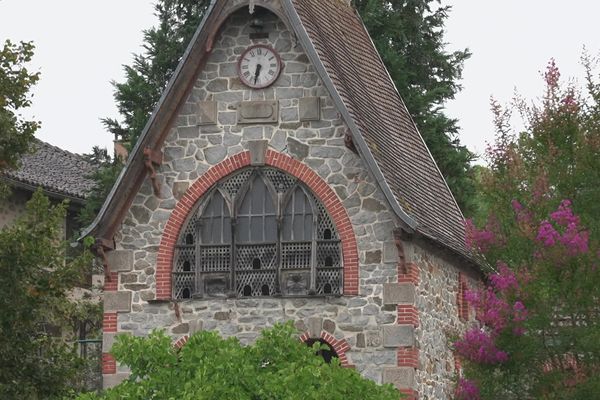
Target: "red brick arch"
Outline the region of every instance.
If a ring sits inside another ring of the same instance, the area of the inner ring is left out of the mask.
[[[311,337],[310,333],[306,332],[299,337],[302,342],[306,342],[312,339],[320,339],[330,345],[337,355],[340,361],[340,363],[343,367],[354,368],[354,365],[351,365],[346,355],[346,351],[350,350],[350,346],[344,338],[339,340],[329,333],[325,331],[322,331],[319,337]]]
[[[351,222],[345,209],[339,198],[326,182],[307,166],[289,156],[269,149],[266,154],[265,165],[280,169],[297,178],[310,188],[323,204],[330,215],[336,227],[342,244],[344,295],[358,295],[358,254],[356,240]],[[181,229],[189,213],[200,198],[216,183],[228,175],[240,169],[251,165],[249,151],[244,151],[226,159],[208,170],[189,188],[177,204],[165,226],[158,253],[156,272],[156,300],[171,300],[172,283],[171,275],[175,246]]]

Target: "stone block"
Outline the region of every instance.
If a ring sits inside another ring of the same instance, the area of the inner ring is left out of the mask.
[[[181,199],[188,189],[189,187],[189,182],[183,181],[178,181],[173,183],[173,187],[172,191],[173,195],[177,200]]]
[[[117,292],[104,292],[104,312],[130,312],[131,308],[131,304],[132,292],[128,291],[121,291]]]
[[[128,378],[131,375],[128,373],[119,373],[115,374],[103,375],[103,389],[106,390],[118,385]]]
[[[414,346],[415,342],[415,338],[414,327],[410,325],[388,325],[382,327],[383,335],[383,347],[407,347]]]
[[[385,242],[383,245],[383,262],[386,263],[397,263],[399,260],[397,248],[395,243],[391,242]]]
[[[247,142],[248,149],[250,153],[250,157],[251,165],[256,166],[260,166],[265,164],[266,151],[268,146],[268,140],[251,140]]]
[[[245,101],[240,103],[238,110],[238,123],[243,124],[270,123],[274,123],[278,122],[279,114],[279,101]]]
[[[198,125],[215,125],[217,122],[217,101],[199,101],[198,104],[198,112],[197,119]]]
[[[195,334],[195,333],[203,330],[203,321],[199,319],[195,320],[189,321],[189,334],[191,335]]]
[[[415,289],[414,284],[410,283],[385,283],[383,289],[383,302],[385,305],[408,304],[415,304]]]
[[[321,107],[320,102],[320,97],[304,97],[299,99],[299,117],[300,121],[316,121],[320,120],[320,111]]]
[[[383,383],[390,383],[394,385],[397,389],[415,389],[415,372],[414,368],[410,367],[385,367],[383,371]]]
[[[308,320],[308,328],[309,336],[312,338],[319,338],[321,334],[322,330],[323,323],[323,319],[318,317],[309,317]]]
[[[116,337],[120,335],[131,335],[131,332],[121,332],[117,333],[103,333],[102,351],[103,353],[107,353],[111,351],[113,345],[116,341]]]
[[[289,137],[287,141],[287,145],[289,153],[297,159],[302,160],[308,156],[309,151],[309,147],[305,144],[293,138]]]
[[[133,269],[133,250],[114,250],[106,253],[107,261],[111,272],[127,272]]]

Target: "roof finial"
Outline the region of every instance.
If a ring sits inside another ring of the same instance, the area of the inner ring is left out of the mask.
[[[250,14],[254,14],[255,10],[255,0],[250,0],[249,3],[249,12]]]

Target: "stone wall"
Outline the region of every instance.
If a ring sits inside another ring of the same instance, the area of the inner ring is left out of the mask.
[[[418,267],[419,282],[416,288],[416,304],[419,314],[419,324],[415,332],[419,350],[419,368],[416,372],[417,389],[423,400],[446,399],[452,398],[454,381],[458,366],[450,347],[452,337],[464,331],[469,322],[473,320],[474,316],[471,310],[468,320],[462,319],[459,313],[458,301],[459,287],[459,275],[464,277],[469,289],[473,289],[477,287],[479,280],[476,272],[468,268],[459,268],[460,261],[455,257],[426,242],[418,241],[412,241],[407,244],[407,260]]]
[[[255,41],[271,44],[279,53],[285,65],[282,74],[273,86],[262,90],[250,90],[240,83],[236,70],[238,56],[250,45],[247,8],[243,8],[226,21],[210,55],[164,144],[164,161],[159,171],[161,194],[156,197],[148,180],[142,186],[116,236],[117,250],[108,255],[113,278],[106,285],[104,353],[109,351],[116,333],[146,335],[154,328],[163,328],[177,341],[199,329],[214,329],[224,336],[237,336],[244,344],[253,341],[264,327],[291,319],[309,337],[332,336],[347,348],[343,361],[377,382],[391,382],[402,388],[416,388],[414,381],[406,378],[398,368],[401,352],[415,344],[415,331],[412,325],[399,327],[399,304],[404,301],[406,286],[399,286],[399,256],[394,233],[397,222],[376,183],[359,157],[345,146],[344,138],[347,128],[304,52],[281,21],[273,15],[266,17],[265,31],[269,32],[269,38]],[[164,229],[178,201],[190,186],[213,166],[249,148],[249,141],[266,140],[270,149],[294,158],[310,168],[333,189],[346,209],[356,238],[360,265],[358,295],[321,298],[266,298],[190,300],[177,302],[156,302],[156,274],[157,256]],[[240,124],[238,112],[242,101],[277,101],[279,114],[275,123]],[[114,384],[126,376],[126,370],[116,366],[110,355],[104,354],[105,387]],[[301,121],[305,99],[319,98],[320,116],[317,120]],[[428,337],[418,327],[416,343],[436,352],[440,345],[437,341],[430,346]],[[414,261],[428,268],[432,261],[426,258],[424,251],[412,250]],[[416,301],[420,311],[428,310],[426,290],[419,286],[419,295]],[[384,303],[384,284],[390,290],[402,290],[398,296],[388,295]],[[429,285],[456,285],[449,281],[434,282],[422,271]],[[432,355],[421,352],[421,360],[427,368]],[[425,318],[423,323],[436,329],[438,325]],[[417,375],[423,382],[438,378],[421,375]],[[428,383],[418,383],[419,390],[429,390]],[[448,264],[435,261],[438,269],[446,268]],[[450,268],[451,272],[443,272],[450,279],[456,269]],[[448,375],[440,377],[445,384]]]

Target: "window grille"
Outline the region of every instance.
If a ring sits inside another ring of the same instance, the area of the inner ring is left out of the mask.
[[[312,295],[342,295],[342,261],[340,240],[334,225],[323,204],[297,179],[274,168],[247,168],[224,179],[199,200],[185,223],[177,242],[173,268],[173,294],[175,299],[214,297],[299,296]]]

